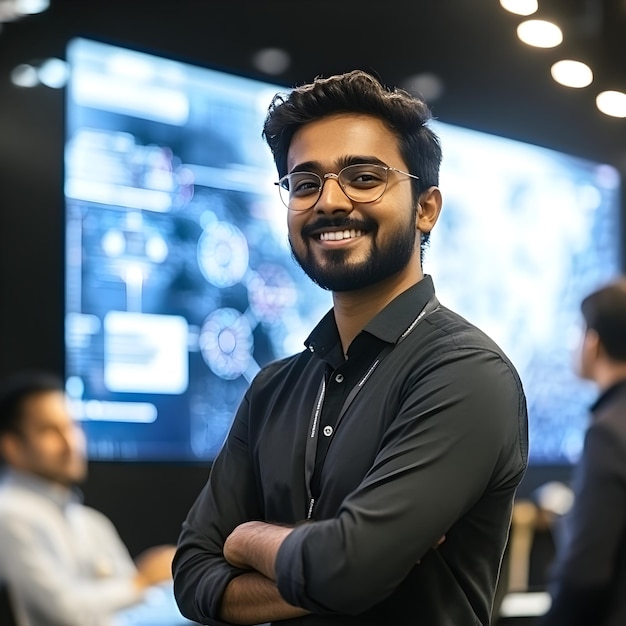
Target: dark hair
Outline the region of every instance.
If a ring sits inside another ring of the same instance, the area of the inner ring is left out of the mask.
[[[586,297],[581,304],[581,311],[588,329],[592,329],[598,333],[599,340],[610,358],[620,361],[626,361],[626,278],[621,278],[597,290]]]
[[[439,184],[439,171],[442,155],[439,139],[427,125],[433,115],[425,102],[400,89],[388,89],[375,77],[363,71],[357,70],[325,78],[318,77],[311,83],[297,87],[287,95],[277,94],[271,102],[262,133],[272,152],[279,176],[287,174],[287,155],[294,133],[305,124],[338,113],[362,113],[380,118],[398,138],[400,152],[408,167],[409,173],[418,176],[418,180],[412,179],[413,190],[416,197],[423,191]],[[428,238],[427,232],[421,241],[426,242]]]
[[[7,378],[0,383],[0,435],[9,432],[19,432],[21,418],[25,401],[31,397],[46,392],[59,391],[64,392],[64,387],[61,378],[49,372],[37,371],[24,371]]]
[[[400,89],[389,89],[374,77],[364,71],[356,70],[347,73],[324,78],[317,78],[311,83],[296,88],[287,95],[277,94],[271,102],[262,133],[272,152],[279,176],[287,174],[287,153],[294,133],[305,124],[336,113],[358,113],[367,114],[380,118],[398,137],[401,153],[408,166],[410,173],[420,177],[415,183],[417,193],[439,184],[439,169],[441,161],[441,147],[437,136],[426,124],[433,118],[430,109],[423,101]]]

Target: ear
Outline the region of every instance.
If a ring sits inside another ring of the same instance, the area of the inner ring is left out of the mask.
[[[21,443],[18,436],[14,433],[10,432],[6,432],[0,436],[0,456],[8,465],[13,466],[19,465],[20,452],[21,448]]]
[[[416,213],[416,228],[423,233],[427,233],[431,231],[435,224],[439,216],[442,206],[442,198],[440,188],[433,186],[420,194],[419,200]]]
[[[593,359],[597,359],[603,351],[603,349],[598,333],[593,329],[586,329],[584,336],[583,343],[584,349],[587,355]]]

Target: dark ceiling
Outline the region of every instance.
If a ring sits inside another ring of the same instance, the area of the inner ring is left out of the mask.
[[[5,24],[0,36],[0,138],[6,150],[8,137],[18,142],[31,125],[23,110],[51,102],[59,96],[32,93],[45,89],[20,90],[10,84],[9,73],[16,64],[63,54],[67,40],[76,35],[90,37],[219,69],[290,85],[308,80],[317,75],[358,68],[375,71],[387,84],[398,85],[408,76],[423,72],[437,74],[446,86],[442,96],[432,103],[435,115],[444,121],[508,136],[614,164],[626,173],[626,119],[609,118],[595,109],[595,94],[604,89],[626,90],[626,0],[539,0],[540,10],[536,17],[554,18],[564,29],[565,41],[559,48],[548,50],[527,47],[518,40],[514,31],[522,18],[504,11],[497,0],[130,0],[51,0],[50,8],[41,14]],[[589,87],[578,91],[557,85],[549,75],[550,64],[566,55],[590,62],[597,80]],[[282,47],[291,54],[292,65],[280,76],[268,76],[255,69],[251,60],[256,50],[269,47]]]

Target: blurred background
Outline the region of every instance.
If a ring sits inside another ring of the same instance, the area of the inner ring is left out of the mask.
[[[444,147],[444,213],[426,262],[445,301],[497,337],[519,367],[531,400],[531,464],[519,497],[554,512],[554,492],[538,489],[557,480],[567,483],[580,446],[591,390],[575,380],[570,368],[580,296],[625,268],[623,177],[626,173],[626,2],[622,0],[541,0],[537,3],[488,0],[361,1],[219,0],[0,0],[0,376],[32,366],[64,372],[90,437],[90,476],[85,488],[86,500],[110,516],[133,552],[176,537],[184,515],[205,480],[239,397],[261,364],[296,349],[327,303],[295,274],[281,240],[283,215],[272,185],[275,176],[258,134],[272,93],[322,76],[359,68],[375,73],[386,83],[421,95],[431,105]],[[534,558],[515,572],[517,588],[541,588],[552,548],[546,515],[520,510]],[[122,339],[145,328],[148,320],[156,324],[141,337],[143,351],[151,336],[172,338],[159,356],[171,365],[155,377],[119,365],[140,354],[120,354]],[[121,167],[141,161],[145,182],[121,184]],[[137,91],[106,89],[115,71]],[[110,198],[123,187],[145,194]],[[157,191],[168,194],[167,209],[159,209]],[[462,270],[480,278],[476,284],[458,276]],[[165,83],[175,99],[159,101]],[[119,418],[124,409],[132,409],[135,419]],[[306,313],[295,294],[305,293]],[[107,342],[100,325],[118,342]],[[106,366],[116,354],[118,368]]]

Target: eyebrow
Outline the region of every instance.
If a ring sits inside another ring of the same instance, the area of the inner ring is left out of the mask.
[[[337,159],[336,162],[337,171],[351,165],[364,164],[374,164],[389,167],[387,163],[372,155],[345,155]],[[289,173],[300,172],[317,172],[322,174],[327,173],[324,169],[319,161],[306,161],[295,166]]]

